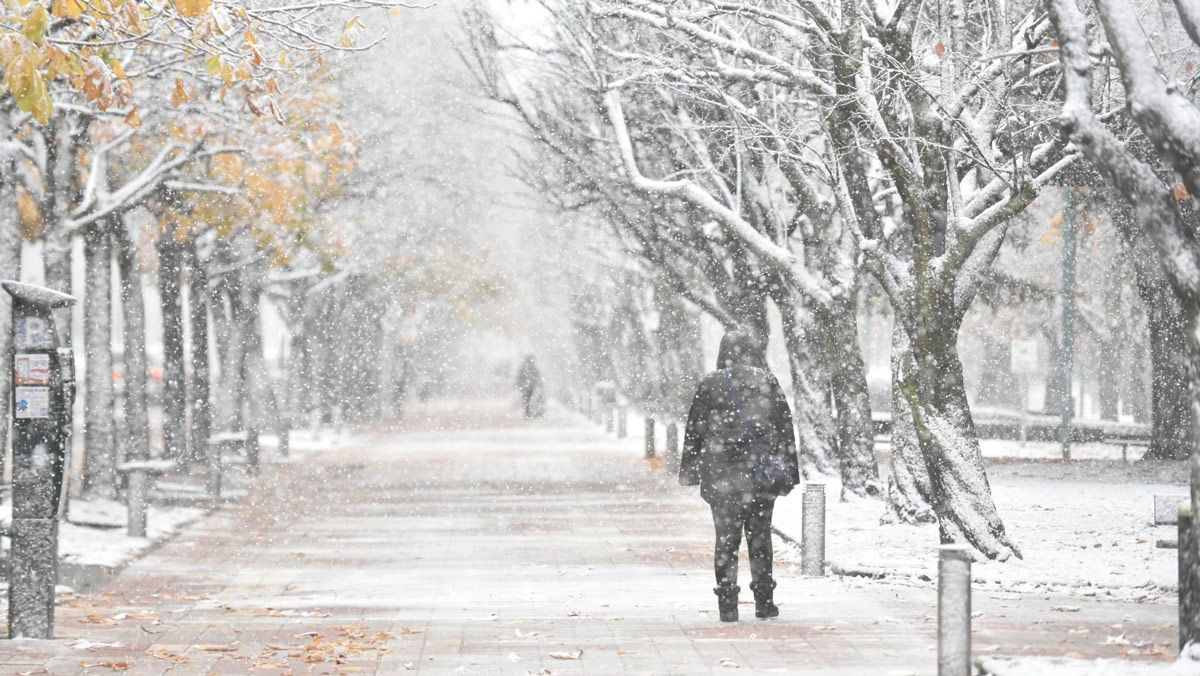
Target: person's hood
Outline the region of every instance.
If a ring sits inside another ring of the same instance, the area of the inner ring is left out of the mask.
[[[721,340],[716,368],[721,369],[736,365],[741,365],[762,368],[766,364],[761,344],[755,336],[749,332],[741,329],[737,329],[726,333]]]

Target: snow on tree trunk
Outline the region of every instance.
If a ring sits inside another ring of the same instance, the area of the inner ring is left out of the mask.
[[[162,381],[163,419],[163,457],[187,462],[187,399],[185,377],[185,356],[181,284],[182,248],[176,237],[174,227],[169,227],[160,234],[157,244],[159,267],[158,276],[162,315],[163,376]]]
[[[188,394],[191,418],[190,435],[190,445],[193,462],[205,462],[211,437],[212,425],[212,414],[210,404],[210,394],[211,384],[209,358],[209,293],[206,270],[196,251],[197,244],[193,240],[188,248],[189,276],[189,324],[191,329],[189,354],[192,375]]]
[[[47,152],[44,199],[40,205],[41,214],[50,216],[45,223],[43,233],[44,282],[47,287],[68,294],[72,293],[71,260],[72,256],[70,236],[65,230],[65,224],[70,215],[70,207],[78,191],[74,183],[76,175],[76,144],[75,135],[66,129],[69,123],[65,118],[57,118],[46,131],[46,148]],[[61,346],[70,346],[73,340],[72,331],[73,312],[69,307],[53,311]]]
[[[907,335],[898,323],[892,332],[891,379],[891,472],[889,476],[887,494],[887,511],[883,520],[914,524],[935,522],[936,517],[931,507],[931,491],[928,474],[917,438],[911,407],[905,397],[905,391],[915,388],[915,368]]]
[[[117,258],[120,282],[120,299],[122,311],[123,375],[124,396],[123,401],[124,424],[123,435],[126,460],[141,460],[150,458],[150,438],[147,391],[147,363],[145,325],[145,303],[142,285],[142,273],[136,245],[123,223],[115,223],[113,235]]]
[[[912,349],[916,377],[903,388],[911,409],[917,437],[930,482],[932,505],[938,518],[942,543],[969,544],[990,559],[1006,560],[1011,555],[1020,553],[1007,534],[993,502],[980,447],[965,391],[962,366],[956,346],[960,319],[949,291],[935,281],[917,287],[917,316],[906,325]]]
[[[11,165],[7,165],[0,175],[0,212],[7,216],[0,224],[0,279],[20,279],[20,263],[22,239],[15,201],[15,185],[10,173]],[[0,477],[4,472],[4,460],[8,437],[11,387],[11,361],[12,319],[10,298],[7,293],[0,293],[0,403],[0,452]]]
[[[857,296],[849,294],[835,299],[831,307],[822,309],[818,314],[819,321],[825,329],[823,336],[825,340],[824,361],[830,373],[830,385],[836,411],[837,455],[843,486],[843,498],[848,493],[863,496],[880,496],[882,492],[874,449],[874,430],[862,351],[859,344],[857,321]]]
[[[111,286],[112,262],[111,239],[106,229],[94,225],[84,236],[85,250],[84,344],[86,355],[86,377],[84,407],[84,434],[85,456],[83,478],[83,488],[85,496],[111,498],[116,497],[116,451],[114,423],[113,361],[111,348],[112,302]]]

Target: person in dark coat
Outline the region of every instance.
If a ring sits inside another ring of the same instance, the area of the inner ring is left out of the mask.
[[[792,416],[783,391],[775,376],[767,370],[762,345],[751,333],[738,329],[723,336],[718,357],[718,369],[705,376],[699,385],[688,415],[679,478],[684,486],[700,485],[702,497],[711,507],[716,535],[714,564],[721,621],[736,621],[739,588],[737,584],[738,553],[744,531],[750,556],[753,591],[758,619],[778,616],[778,609],[773,602],[772,551],[771,519],[775,498],[788,494],[800,479]]]
[[[537,418],[543,416],[545,405],[542,377],[532,354],[524,356],[518,371],[517,380],[517,385],[521,395],[524,415],[527,419]]]

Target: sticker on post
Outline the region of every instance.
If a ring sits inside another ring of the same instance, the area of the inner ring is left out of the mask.
[[[15,388],[15,419],[44,419],[50,417],[50,395],[48,387],[40,386],[21,386]]]
[[[16,349],[32,349],[49,348],[53,346],[53,341],[49,324],[44,318],[36,316],[24,316],[18,318],[16,322]]]
[[[48,385],[50,381],[50,355],[43,353],[29,353],[25,354],[17,353],[14,358],[14,373],[16,385]]]

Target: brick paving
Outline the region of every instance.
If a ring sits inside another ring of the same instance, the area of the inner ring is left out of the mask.
[[[780,620],[754,621],[752,604],[743,605],[743,623],[717,623],[710,567],[711,531],[704,503],[640,460],[636,439],[617,442],[561,413],[531,426],[501,405],[477,405],[470,410],[441,408],[420,410],[399,430],[376,433],[345,450],[308,454],[299,462],[270,466],[250,499],[224,507],[132,566],[96,593],[61,598],[56,641],[0,643],[0,673],[276,673],[687,674],[696,673],[929,674],[934,672],[934,588],[849,578],[802,579],[781,546],[778,563]],[[1134,651],[1167,660],[1174,634],[1173,604],[983,591],[976,595],[975,646],[983,654],[1036,654],[1114,657]]]

